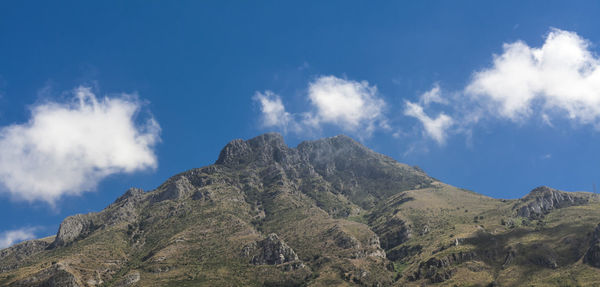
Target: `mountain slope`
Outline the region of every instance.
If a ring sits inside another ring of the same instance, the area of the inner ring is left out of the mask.
[[[25,242],[0,251],[0,286],[196,286],[201,285],[236,286],[245,285],[376,286],[438,284],[447,285],[519,285],[524,283],[544,285],[587,285],[599,280],[600,252],[599,244],[600,200],[595,194],[562,192],[546,187],[537,188],[520,200],[498,200],[441,183],[420,170],[374,152],[345,136],[340,136],[301,143],[295,148],[288,147],[279,134],[265,134],[247,141],[235,140],[226,145],[213,165],[187,171],[172,177],[156,189],[148,192],[132,188],[101,212],[68,217],[62,222],[56,237]]]

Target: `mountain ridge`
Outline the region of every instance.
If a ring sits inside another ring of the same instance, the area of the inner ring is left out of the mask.
[[[300,143],[294,148],[288,147],[280,134],[269,133],[246,140],[232,140],[224,147],[213,165],[192,169],[173,176],[151,192],[132,187],[101,212],[69,216],[61,224],[55,237],[24,242],[0,251],[0,286],[43,286],[61,283],[65,286],[99,286],[272,285],[328,285],[399,286],[428,284],[517,285],[525,274],[535,274],[529,282],[573,283],[573,272],[594,279],[594,269],[600,265],[596,225],[600,222],[599,199],[595,194],[565,192],[542,186],[519,199],[507,200],[495,199],[439,182],[422,171],[375,152],[346,136],[339,136]]]

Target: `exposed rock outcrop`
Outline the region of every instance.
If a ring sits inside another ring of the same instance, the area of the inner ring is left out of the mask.
[[[97,213],[79,214],[65,218],[59,227],[55,240],[48,248],[53,248],[67,246],[73,242],[84,238],[100,228],[113,226],[125,222],[129,223],[134,222],[138,219],[139,213],[138,208],[146,199],[148,194],[141,189],[137,188],[130,188],[120,197],[103,211]]]
[[[286,158],[293,154],[290,148],[285,143],[282,136],[277,133],[267,133],[245,141],[240,139],[234,140],[227,144],[222,150],[216,162],[216,164],[231,166],[242,165],[252,162],[264,163],[275,162],[281,162]]]
[[[450,267],[467,261],[476,260],[478,257],[475,252],[460,252],[439,258],[433,257],[426,261],[420,263],[417,270],[407,278],[411,281],[414,281],[422,279],[428,279],[432,283],[439,283],[451,278],[454,272]]]
[[[395,261],[402,260],[420,253],[423,248],[421,245],[415,245],[411,246],[402,246],[388,251],[386,252],[388,260]]]
[[[250,263],[256,265],[278,265],[293,262],[299,262],[299,258],[292,248],[291,248],[274,233],[272,233],[262,240],[245,246],[242,251],[242,256],[251,257]]]
[[[152,202],[158,202],[166,200],[176,200],[183,199],[192,194],[196,189],[196,188],[190,181],[186,176],[181,175],[174,177],[170,178],[168,181],[158,188],[158,192],[153,194]]]
[[[60,224],[58,232],[54,242],[52,244],[51,248],[65,246],[80,238],[84,237],[88,235],[95,230],[96,227],[93,222],[92,219],[93,214],[76,214],[78,215],[69,216]]]
[[[381,243],[382,248],[386,249],[390,249],[403,243],[410,239],[412,235],[410,227],[406,223],[406,222],[399,218],[393,217],[387,221],[383,224],[375,227],[374,230],[379,236]]]
[[[572,194],[544,186],[542,186],[532,190],[527,196],[522,199],[526,204],[517,208],[517,215],[522,217],[533,218],[537,218],[544,214],[548,213],[550,210],[576,205],[581,205],[588,202],[588,198],[579,197]]]
[[[28,240],[7,248],[0,250],[0,273],[20,267],[24,263],[27,258],[40,252],[46,249],[50,244],[47,240]]]
[[[231,141],[222,150],[216,162],[216,166],[223,166],[233,168],[247,165],[256,168],[264,168],[263,183],[280,185],[286,183],[293,183],[297,179],[309,177],[317,181],[319,185],[306,187],[305,190],[324,189],[322,193],[342,194],[355,204],[364,208],[371,208],[379,200],[386,198],[400,191],[424,187],[432,183],[433,179],[420,170],[405,164],[401,164],[390,158],[372,151],[350,138],[342,135],[314,141],[306,141],[301,143],[295,148],[288,147],[280,134],[268,133],[246,141],[238,140]],[[334,216],[344,216],[349,215],[338,211]]]
[[[362,243],[352,235],[345,231],[340,225],[335,225],[327,231],[329,237],[332,238],[336,246],[340,248],[345,249],[349,251],[349,257],[354,259],[358,258],[373,257],[386,258],[386,254],[384,250],[380,247],[380,243],[378,235],[373,234],[373,236],[369,238],[367,242]]]
[[[145,194],[144,190],[139,188],[130,188],[112,204],[117,204],[127,202],[138,202],[142,200],[144,198]]]

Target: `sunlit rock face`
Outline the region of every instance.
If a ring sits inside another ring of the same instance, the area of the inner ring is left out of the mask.
[[[551,188],[545,186],[541,186],[531,191],[524,199],[528,201],[528,203],[518,209],[517,214],[519,216],[530,218],[536,218],[554,209],[570,206],[584,204],[588,202],[587,198],[578,197],[574,195]]]

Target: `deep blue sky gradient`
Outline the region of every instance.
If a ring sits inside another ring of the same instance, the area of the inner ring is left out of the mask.
[[[388,104],[387,115],[394,126],[410,130],[419,127],[414,119],[402,115],[404,100],[414,100],[437,82],[446,90],[461,90],[468,82],[473,72],[490,65],[493,53],[502,53],[502,44],[522,40],[533,46],[540,46],[551,27],[572,31],[591,41],[593,51],[600,53],[600,2],[577,1],[383,1],[376,3],[365,1],[95,1],[6,1],[0,4],[0,126],[28,121],[30,105],[46,100],[65,100],[68,91],[80,85],[92,85],[100,96],[113,93],[137,93],[162,127],[162,142],[157,146],[158,170],[109,177],[93,192],[61,199],[54,210],[43,202],[15,202],[5,193],[0,195],[0,232],[27,226],[39,227],[39,236],[54,234],[63,217],[76,213],[98,211],[109,204],[131,186],[153,189],[170,176],[188,169],[212,164],[222,147],[233,138],[249,138],[268,131],[260,127],[259,108],[251,99],[256,91],[272,90],[280,95],[291,112],[301,112],[309,105],[305,97],[308,82],[321,75],[333,75],[376,85],[380,95]],[[533,120],[520,125],[509,122],[489,122],[476,128],[471,139],[460,136],[452,136],[444,147],[421,138],[395,137],[381,131],[362,141],[368,147],[406,163],[419,166],[431,175],[445,182],[498,198],[518,198],[540,184],[567,190],[591,190],[594,183],[600,184],[600,132],[589,126],[576,126],[568,122],[555,122],[554,129]],[[340,134],[341,130],[329,126],[317,135],[285,134],[287,143],[293,147],[303,140]],[[405,153],[412,146],[420,146],[419,152]]]

